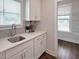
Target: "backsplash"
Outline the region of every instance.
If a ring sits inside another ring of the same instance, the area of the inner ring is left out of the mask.
[[[5,30],[0,30],[0,38],[10,37],[9,36],[9,30],[7,29]],[[17,28],[16,30],[16,34],[20,34],[25,32],[24,28]]]
[[[9,37],[9,29],[3,29],[5,30],[0,30],[0,40],[2,38]],[[25,28],[21,27],[22,28],[17,28],[16,30],[16,34],[20,34],[25,32]],[[38,21],[35,21],[34,27],[36,30],[36,28],[39,23]],[[24,26],[27,26],[29,23],[30,22],[26,21]]]

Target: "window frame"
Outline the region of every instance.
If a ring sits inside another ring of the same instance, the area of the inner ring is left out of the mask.
[[[15,24],[17,28],[22,28],[24,24],[23,20],[24,22],[23,17],[23,0],[20,0],[20,24]],[[0,25],[0,30],[9,29],[10,29],[12,25]]]

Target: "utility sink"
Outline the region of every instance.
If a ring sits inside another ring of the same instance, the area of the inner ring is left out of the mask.
[[[24,40],[26,38],[21,36],[17,36],[15,37],[9,38],[8,41],[12,43],[18,42]]]

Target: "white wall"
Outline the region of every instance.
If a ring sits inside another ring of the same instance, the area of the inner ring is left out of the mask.
[[[47,43],[47,47],[48,51],[46,51],[54,56],[57,56],[57,45],[56,32],[56,13],[57,15],[56,11],[57,7],[56,9],[56,0],[41,0],[41,20],[38,25],[37,28],[37,30],[46,30],[48,32]]]
[[[79,44],[79,34],[70,32],[66,32],[58,31],[58,39],[60,39],[71,42]]]
[[[79,33],[79,0],[73,0],[72,5],[72,10],[71,15],[72,13],[71,20],[71,25],[70,23],[71,27],[71,31],[74,33]]]

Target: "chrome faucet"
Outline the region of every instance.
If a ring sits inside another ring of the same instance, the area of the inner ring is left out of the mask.
[[[10,36],[15,36],[16,34],[16,25],[14,24],[12,24],[12,28],[8,30],[10,31],[9,32]]]

